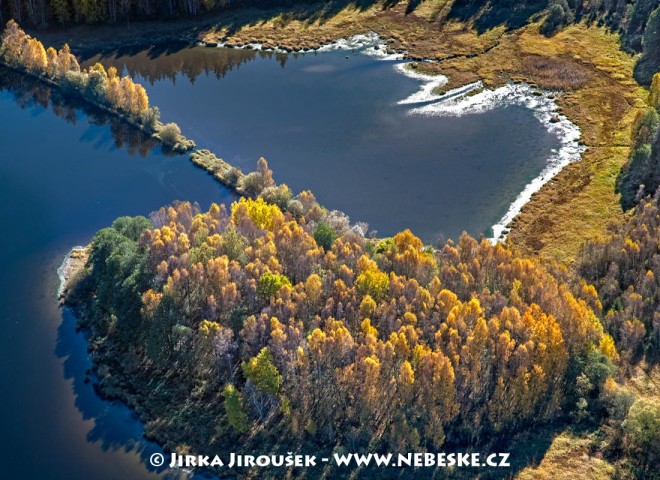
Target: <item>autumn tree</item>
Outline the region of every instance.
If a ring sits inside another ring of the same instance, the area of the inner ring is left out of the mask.
[[[167,145],[172,146],[176,145],[179,141],[181,137],[181,131],[178,125],[174,123],[169,123],[164,125],[158,134],[159,138]],[[121,93],[121,86],[120,88],[119,98],[123,98],[126,92]]]
[[[660,72],[654,75],[652,81],[651,85],[649,89],[649,98],[648,102],[650,106],[657,110],[656,111],[660,109]]]
[[[645,227],[636,224],[610,246],[589,246],[589,261],[579,260],[585,280],[577,286],[568,283],[564,275],[549,272],[537,259],[519,258],[505,246],[465,236],[436,250],[428,249],[408,230],[385,240],[368,240],[355,232],[344,216],[316,209],[314,197],[306,193],[297,197],[301,207],[296,214],[261,199],[242,198],[228,209],[214,204],[206,213],[190,203],[179,202],[151,214],[149,223],[122,221],[94,238],[87,287],[93,298],[95,341],[112,343],[111,351],[129,351],[155,378],[167,371],[198,405],[220,422],[217,433],[232,429],[237,436],[246,435],[251,421],[258,421],[266,442],[285,433],[291,439],[331,444],[350,444],[357,448],[438,449],[446,442],[480,444],[494,435],[509,434],[554,420],[563,411],[577,422],[597,415],[609,404],[607,386],[616,362],[625,362],[628,349],[648,342],[656,291],[654,226],[657,210],[640,211]],[[320,248],[313,235],[320,221],[326,221],[338,236],[328,249]],[[601,251],[617,254],[616,272]],[[172,399],[174,410],[190,397],[186,394]],[[108,70],[108,84],[116,78],[116,72]],[[623,308],[610,312],[618,298]]]
[[[22,58],[24,49],[27,45],[29,38],[20,28],[14,20],[10,20],[5,27],[2,36],[2,45],[0,48],[0,52],[6,61],[11,64],[16,64],[20,62]]]

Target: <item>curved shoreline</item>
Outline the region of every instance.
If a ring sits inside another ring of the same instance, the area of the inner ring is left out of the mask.
[[[471,83],[440,94],[434,93],[450,80],[444,75],[431,75],[411,70],[417,65],[411,61],[404,61],[394,64],[394,69],[399,73],[421,82],[420,88],[396,104],[411,106],[408,115],[445,116],[459,116],[484,112],[497,106],[515,104],[528,107],[547,129],[557,135],[562,145],[560,149],[548,158],[546,167],[536,177],[531,180],[509,205],[508,210],[500,220],[491,226],[493,234],[491,241],[505,241],[510,230],[509,226],[535,194],[567,165],[580,159],[586,148],[580,145],[580,129],[564,115],[557,114],[558,106],[555,101],[557,92],[535,90],[526,84],[507,84],[494,90],[481,90],[484,84],[480,81]],[[406,59],[406,53],[388,52],[386,42],[376,33],[371,31],[366,33],[338,39],[317,49],[305,49],[302,53],[320,53],[332,51],[351,51],[386,61],[398,61]],[[177,153],[191,152],[190,157],[194,164],[204,169],[220,182],[240,195],[246,195],[240,185],[240,180],[244,175],[242,171],[206,150],[195,150],[194,142],[184,139],[185,145],[178,144]],[[123,114],[105,106],[93,102],[83,95],[77,96],[105,112],[112,114],[141,131],[157,136],[159,124],[153,132],[148,132],[144,126]],[[39,80],[54,88],[63,88],[57,82],[6,63],[0,60],[1,65]],[[266,47],[258,42],[230,47],[285,53],[289,54],[290,50]],[[217,43],[216,48],[226,47],[225,43]]]
[[[493,232],[492,241],[505,241],[508,233],[510,224],[532,197],[536,193],[568,164],[579,161],[586,148],[580,144],[580,128],[564,115],[557,113],[559,107],[555,100],[561,92],[538,90],[524,83],[516,84],[510,83],[494,90],[483,90],[470,97],[466,96],[484,87],[481,81],[471,83],[451,90],[443,94],[435,94],[436,89],[448,83],[448,77],[441,75],[429,75],[411,70],[412,61],[394,64],[395,71],[422,82],[418,91],[399,101],[398,105],[409,105],[413,107],[408,113],[412,115],[443,116],[458,116],[480,113],[502,105],[521,105],[530,109],[548,131],[557,135],[562,145],[559,150],[548,158],[546,167],[536,177],[532,179],[510,204],[504,216],[490,228]],[[301,53],[318,53],[341,50],[354,51],[382,60],[405,60],[406,54],[387,51],[386,42],[375,32],[368,33],[339,39],[314,50],[305,50]],[[229,47],[288,53],[289,51],[276,48],[265,48],[259,42]],[[218,43],[217,48],[225,47],[224,43]],[[419,104],[426,105],[414,107]]]
[[[499,106],[520,105],[530,109],[549,132],[556,134],[562,146],[546,159],[547,164],[537,177],[533,178],[517,196],[511,204],[503,217],[491,227],[493,231],[492,242],[505,241],[512,222],[535,193],[551,180],[567,165],[580,160],[587,147],[580,143],[581,132],[579,127],[562,114],[558,113],[559,107],[555,101],[560,92],[547,91],[534,88],[525,83],[515,84],[511,82],[496,89],[483,89],[483,82],[475,82],[439,95],[433,93],[434,88],[446,84],[447,78],[439,80],[432,76],[410,71],[405,64],[398,64],[398,70],[409,76],[426,82],[419,91],[398,104],[424,103],[424,105],[415,107],[409,111],[409,115],[440,116],[460,116],[481,113]]]
[[[442,94],[434,93],[437,89],[447,84],[449,78],[444,75],[431,75],[411,70],[411,65],[416,65],[410,60],[393,65],[396,71],[411,78],[422,82],[418,91],[399,101],[398,105],[408,105],[412,107],[408,114],[413,115],[440,116],[459,116],[482,113],[498,106],[511,105],[521,105],[530,109],[548,131],[557,135],[562,146],[547,159],[547,165],[536,177],[531,180],[509,205],[508,210],[498,222],[491,226],[493,233],[490,241],[497,242],[505,241],[510,230],[510,225],[523,208],[540,189],[551,180],[567,165],[580,160],[586,148],[580,141],[581,133],[580,128],[563,114],[558,113],[559,107],[555,100],[562,92],[532,88],[529,84],[521,83],[515,84],[511,82],[494,90],[484,89],[483,82],[479,81],[455,88]],[[294,53],[319,53],[342,50],[364,54],[385,61],[407,60],[407,53],[388,52],[386,42],[375,32],[371,31],[366,33],[338,39],[317,49],[303,49]],[[221,42],[215,45],[198,42],[209,47],[246,49],[289,54],[292,50],[275,47],[265,47],[260,42],[249,43],[238,46]]]
[[[462,112],[458,115],[462,115],[479,112],[470,110],[471,102],[471,97],[465,98],[466,94],[482,88],[482,85],[475,82],[474,84],[470,84],[451,91],[441,96],[446,103],[457,103],[461,105],[461,107],[456,107]],[[535,192],[539,190],[567,165],[572,162],[569,162],[563,165],[556,165],[557,170],[553,172],[548,172],[549,176],[544,179],[543,173],[534,180],[541,179],[542,183],[538,184],[537,188],[529,193],[529,197],[520,204],[517,212],[513,214],[507,222],[511,221],[528,201]],[[530,189],[534,181],[532,181],[519,195],[511,206],[507,213],[500,222],[502,225],[502,233],[505,237],[509,230],[505,230],[506,224],[503,223],[507,216],[511,214],[512,210],[518,201],[528,189]],[[495,94],[505,88],[506,86],[487,91],[493,96],[497,96]],[[586,148],[578,143],[578,147],[582,149],[581,154]],[[579,129],[576,125],[569,121],[574,126],[578,129],[578,139],[579,137]],[[539,98],[535,94],[533,100],[538,100]],[[450,113],[444,112],[439,113],[447,115]],[[543,170],[544,173],[550,166],[550,165]],[[530,89],[532,88],[528,85],[523,85]],[[546,90],[545,94],[551,95]],[[491,108],[495,106],[495,104],[491,104]],[[448,105],[445,105],[445,109],[448,109]],[[561,122],[551,123],[554,125]],[[565,117],[567,121],[569,118]]]
[[[213,45],[226,41],[237,44],[259,41],[269,46],[298,47],[319,46],[334,38],[374,30],[386,41],[389,50],[412,60],[428,60],[419,64],[419,71],[448,75],[450,81],[441,89],[450,90],[482,80],[485,87],[495,89],[510,82],[527,82],[531,87],[563,91],[557,102],[565,116],[582,130],[582,141],[588,148],[581,161],[568,164],[530,199],[511,223],[507,241],[526,254],[556,261],[572,262],[580,247],[588,238],[606,233],[608,225],[624,218],[615,188],[616,174],[629,158],[631,126],[636,115],[645,104],[648,92],[635,81],[633,75],[635,58],[621,49],[620,36],[604,28],[583,22],[570,25],[550,38],[540,33],[540,22],[532,21],[511,30],[494,30],[480,34],[474,28],[459,21],[440,24],[429,21],[427,10],[422,16],[406,16],[403,7],[386,12],[377,11],[357,12],[349,8],[332,17],[327,23],[313,24],[295,18],[285,23],[280,21],[280,11],[261,16],[262,23],[245,22],[235,29],[227,20],[198,35],[198,39]],[[253,18],[246,13],[245,20]]]
[[[631,129],[635,116],[646,103],[647,91],[634,80],[635,57],[621,50],[620,34],[586,22],[571,24],[550,38],[540,33],[540,22],[533,20],[511,29],[499,28],[480,33],[471,25],[461,21],[437,22],[434,13],[425,8],[407,16],[403,3],[385,11],[374,7],[363,11],[350,7],[334,12],[323,22],[308,22],[294,8],[238,9],[233,16],[221,15],[201,21],[145,22],[131,24],[132,30],[121,27],[80,27],[43,33],[44,37],[60,45],[67,41],[77,52],[108,51],[127,45],[137,48],[174,41],[198,42],[212,48],[223,42],[237,46],[260,41],[267,49],[290,52],[310,52],[331,43],[333,39],[376,31],[386,43],[388,51],[414,61],[424,61],[418,71],[446,74],[450,79],[442,90],[454,89],[482,80],[486,87],[495,89],[511,81],[524,81],[535,87],[564,91],[557,101],[565,115],[582,130],[582,142],[589,147],[580,161],[567,165],[535,194],[511,223],[507,241],[526,254],[570,263],[583,243],[592,236],[605,234],[610,223],[620,221],[623,215],[615,185],[616,172],[628,161]],[[446,19],[446,12],[441,12],[439,19]]]

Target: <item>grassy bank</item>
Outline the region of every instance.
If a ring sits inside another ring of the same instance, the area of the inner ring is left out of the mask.
[[[511,80],[528,82],[543,88],[563,91],[557,100],[562,112],[582,129],[582,139],[587,148],[582,161],[568,166],[534,196],[512,223],[508,242],[523,253],[570,263],[582,243],[589,237],[602,234],[609,223],[620,220],[623,214],[614,187],[618,171],[628,158],[631,126],[648,93],[633,80],[634,57],[621,51],[619,37],[595,26],[571,25],[550,38],[538,33],[541,22],[539,9],[532,6],[492,19],[485,25],[482,20],[472,21],[449,0],[425,0],[409,12],[407,3],[392,4],[370,3],[362,7],[340,2],[307,5],[286,10],[235,10],[197,22],[189,20],[178,22],[135,24],[128,29],[77,27],[66,32],[47,32],[45,37],[54,42],[71,41],[80,48],[93,46],[97,48],[143,41],[142,31],[156,31],[156,40],[175,39],[199,40],[211,45],[219,43],[238,46],[253,42],[294,51],[318,47],[342,37],[373,31],[383,36],[391,52],[405,52],[410,59],[431,59],[434,63],[419,63],[419,71],[448,75],[450,81],[442,87],[446,91],[481,79],[488,88],[497,87]],[[217,177],[217,171],[206,168]]]
[[[614,190],[616,175],[629,156],[631,125],[647,94],[633,79],[634,57],[621,51],[618,36],[601,29],[580,24],[568,27],[551,38],[539,34],[540,21],[515,29],[496,23],[486,30],[448,16],[453,2],[438,0],[426,0],[412,13],[406,15],[406,4],[399,4],[384,11],[379,4],[366,9],[349,6],[334,11],[329,6],[312,16],[312,7],[283,12],[245,11],[227,17],[198,37],[209,43],[222,42],[238,45],[254,42],[291,49],[314,48],[333,39],[374,30],[386,40],[391,51],[406,52],[409,57],[431,59],[433,63],[418,64],[421,72],[446,74],[450,81],[443,87],[446,91],[481,79],[488,88],[498,87],[510,80],[525,81],[543,88],[564,90],[557,100],[563,114],[580,127],[587,150],[581,162],[569,166],[537,193],[513,222],[509,242],[523,253],[569,262],[586,239],[604,232],[608,224],[623,217],[618,196]]]

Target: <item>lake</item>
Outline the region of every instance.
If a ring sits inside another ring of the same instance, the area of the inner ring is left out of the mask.
[[[84,380],[90,366],[84,336],[75,332],[75,319],[71,313],[58,308],[56,296],[59,281],[56,270],[71,246],[88,243],[94,233],[122,215],[143,215],[177,199],[197,200],[205,210],[213,202],[225,202],[235,198],[203,171],[193,166],[185,156],[166,157],[156,148],[140,149],[135,136],[123,135],[121,125],[107,123],[108,119],[87,117],[80,109],[62,105],[44,107],[47,91],[0,68],[0,146],[0,221],[4,227],[0,231],[0,308],[2,327],[0,338],[0,424],[2,428],[2,478],[68,480],[92,478],[102,480],[157,478],[144,465],[143,460],[157,450],[156,446],[142,440],[142,428],[128,408],[101,400]],[[117,140],[125,145],[116,147]]]
[[[344,52],[290,56],[224,49],[168,47],[106,56],[102,62],[121,66],[146,84],[152,103],[161,108],[164,120],[178,122],[187,136],[246,170],[252,169],[260,155],[267,157],[278,181],[287,183],[296,191],[310,188],[327,208],[345,210],[356,221],[366,221],[383,236],[408,227],[427,241],[457,236],[463,229],[475,235],[488,232],[527,183],[543,169],[548,154],[559,145],[557,137],[547,131],[530,110],[519,106],[502,106],[478,115],[444,118],[410,115],[410,107],[397,102],[418,90],[420,83],[393,70],[395,63]],[[3,429],[3,477],[62,479],[148,479],[160,477],[145,464],[158,447],[142,439],[142,427],[127,407],[101,400],[86,379],[90,366],[84,336],[75,332],[75,317],[57,306],[57,267],[72,246],[88,244],[95,232],[122,215],[144,215],[177,199],[196,201],[206,210],[211,202],[229,202],[235,197],[183,156],[168,156],[126,126],[62,101],[41,86],[0,69],[0,195],[1,317],[3,333],[0,337],[0,423]]]
[[[419,90],[421,82],[397,72],[394,67],[401,62],[380,60],[371,56],[343,51],[289,55],[237,49],[174,46],[170,48],[96,55],[86,60],[87,65],[99,62],[130,74],[147,88],[151,103],[161,109],[163,120],[179,123],[185,135],[247,172],[253,170],[260,155],[267,159],[277,181],[289,185],[295,193],[309,188],[323,206],[347,212],[353,221],[365,221],[380,236],[389,236],[408,227],[428,243],[457,238],[464,230],[474,236],[491,235],[490,227],[500,220],[516,197],[545,166],[548,159],[561,143],[535,116],[533,111],[520,105],[500,106],[479,114],[437,117],[410,114],[414,105],[397,103]]]

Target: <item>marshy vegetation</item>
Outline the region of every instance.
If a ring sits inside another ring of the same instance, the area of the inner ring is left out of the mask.
[[[514,434],[549,424],[596,430],[598,439],[584,448],[589,455],[596,452],[615,464],[618,477],[646,479],[657,475],[660,407],[656,397],[642,398],[624,384],[628,373],[642,365],[657,366],[660,310],[659,199],[650,197],[658,184],[658,103],[660,76],[651,89],[648,109],[632,114],[635,97],[617,83],[627,73],[609,49],[588,48],[596,33],[575,29],[573,39],[557,30],[584,18],[620,31],[627,49],[645,50],[637,72],[656,72],[658,3],[651,1],[597,3],[599,8],[555,0],[545,23],[556,44],[521,33],[526,55],[510,55],[510,44],[502,42],[497,78],[518,69],[546,86],[576,93],[564,103],[595,126],[584,133],[587,141],[599,147],[595,158],[561,195],[592,199],[603,191],[613,195],[613,179],[627,153],[628,127],[633,131],[630,160],[618,180],[624,208],[635,208],[628,220],[612,226],[607,236],[588,242],[578,253],[574,267],[552,265],[465,236],[435,252],[407,231],[385,240],[367,239],[361,226],[352,226],[344,215],[322,209],[308,191],[296,196],[284,185],[275,185],[265,160],[248,176],[207,152],[194,152],[193,161],[247,197],[230,208],[214,205],[206,212],[181,202],[144,218],[122,218],[95,236],[86,268],[71,284],[75,287],[68,301],[78,307],[82,325],[91,332],[90,345],[102,394],[128,402],[146,423],[147,434],[173,452],[227,452],[236,443],[263,451],[310,447],[328,450],[429,449],[472,446],[489,447]],[[498,24],[518,2],[451,2],[478,25]],[[23,37],[20,67],[47,78],[53,55]],[[71,82],[75,92],[90,89],[90,98],[108,91],[96,87],[117,74],[92,66],[84,83]],[[547,211],[536,217],[564,237],[573,233],[548,220]],[[575,59],[576,54],[594,55],[597,68]],[[600,225],[611,218],[594,207],[599,219],[579,225]],[[161,133],[171,140],[181,133],[172,125]],[[116,104],[129,116],[136,101]],[[589,212],[563,200],[574,212]],[[591,82],[595,88],[585,94],[583,87]]]

